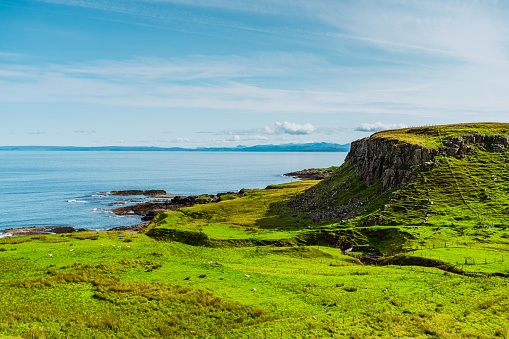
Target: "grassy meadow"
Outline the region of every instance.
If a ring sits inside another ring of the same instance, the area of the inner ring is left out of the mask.
[[[3,240],[0,253],[1,265],[0,333],[15,338],[182,338],[196,337],[219,338],[324,338],[409,337],[480,338],[507,337],[509,326],[507,315],[509,304],[506,278],[449,274],[437,268],[412,266],[363,266],[354,257],[342,255],[337,248],[318,246],[264,247],[236,247],[214,248],[154,240],[146,235],[100,232],[75,235],[53,235]],[[507,266],[499,263],[495,270],[507,270]],[[435,256],[440,256],[442,252],[429,250]],[[427,254],[426,250],[418,250],[418,255]]]
[[[79,232],[68,234],[0,238],[0,338],[403,338],[509,338],[509,151],[493,152],[488,145],[479,145],[465,158],[437,156],[433,168],[415,168],[415,180],[400,189],[382,193],[378,184],[367,188],[348,163],[334,170],[330,177],[320,182],[310,180],[246,190],[244,196],[224,195],[218,203],[201,204],[159,214],[143,233],[113,232]],[[472,124],[381,132],[375,136],[439,148],[444,136],[456,136],[464,133],[509,134],[508,124]],[[362,209],[362,215],[353,214],[346,220],[314,219],[310,211],[328,216],[329,207],[340,205]],[[370,248],[375,248],[383,254],[376,265],[364,264]],[[377,226],[362,224],[366,218],[380,221]],[[340,250],[357,245],[347,256]]]
[[[364,265],[354,256],[343,255],[334,243],[342,234],[355,235],[358,243],[368,245],[374,228],[351,230],[315,225],[311,228],[298,228],[283,217],[272,216],[274,203],[292,196],[317,182],[306,181],[275,186],[262,190],[247,190],[245,197],[165,213],[156,218],[147,234],[115,232],[81,232],[70,234],[7,238],[0,239],[0,283],[2,294],[0,301],[0,333],[7,338],[333,338],[405,338],[480,338],[507,337],[509,328],[509,293],[505,277],[492,276],[492,273],[509,273],[509,257],[502,261],[509,233],[499,228],[472,230],[458,237],[458,229],[399,226],[398,232],[407,236],[402,252],[405,257],[430,258],[452,265],[461,264],[463,250],[476,261],[462,267],[468,274],[449,273],[434,266],[398,264],[382,266]],[[321,240],[309,235],[316,233],[338,233],[329,244],[320,244]],[[175,239],[161,237],[157,230],[167,231],[174,229],[183,233],[172,233]],[[379,227],[376,232],[391,232],[394,227]],[[186,234],[188,244],[176,240]]]

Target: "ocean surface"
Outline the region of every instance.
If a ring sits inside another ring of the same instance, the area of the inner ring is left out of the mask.
[[[139,217],[117,216],[108,211],[120,202],[135,203],[148,200],[144,196],[126,197],[113,196],[104,193],[115,190],[140,189],[162,189],[173,195],[196,195],[205,193],[212,194],[230,191],[237,191],[243,188],[263,188],[270,184],[289,182],[296,179],[284,177],[284,173],[310,168],[321,168],[342,164],[347,153],[240,153],[218,152],[135,152],[9,151],[0,151],[0,234],[4,229],[32,226],[57,226],[61,225],[98,230],[108,229],[113,227],[132,225],[140,222]]]

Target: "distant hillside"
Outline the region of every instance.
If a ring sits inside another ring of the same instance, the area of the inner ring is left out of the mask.
[[[323,143],[288,144],[274,145],[236,146],[238,147],[208,147],[190,148],[172,147],[168,148],[162,147],[148,147],[136,146],[132,147],[118,146],[84,147],[66,146],[0,146],[0,151],[109,151],[113,152],[120,151],[136,151],[171,152],[348,152],[350,148],[350,144]]]
[[[499,123],[473,123],[452,125],[411,128],[379,132],[369,137],[353,142],[344,164],[325,180],[294,198],[288,204],[295,213],[304,214],[317,223],[338,223],[353,226],[388,225],[419,225],[440,226],[463,225],[509,225],[509,124]]]

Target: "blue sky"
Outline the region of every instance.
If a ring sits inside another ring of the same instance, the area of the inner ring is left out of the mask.
[[[0,145],[144,145],[189,147],[204,146],[228,146],[296,142],[329,142],[346,143],[385,128],[476,121],[509,121],[509,2],[485,0],[315,0],[311,1],[285,0],[1,0],[0,5]]]

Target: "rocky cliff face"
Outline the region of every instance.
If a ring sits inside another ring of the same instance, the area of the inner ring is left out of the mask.
[[[369,137],[352,142],[350,153],[345,158],[349,163],[356,168],[357,174],[368,187],[381,179],[383,191],[386,191],[399,188],[407,182],[415,178],[411,171],[416,167],[431,161],[434,156],[439,154],[438,150],[429,149],[418,145],[406,144],[401,144],[394,140],[390,140],[374,137]]]
[[[351,150],[345,160],[356,168],[357,174],[368,187],[381,180],[383,192],[400,188],[406,183],[416,179],[413,170],[419,166],[433,166],[432,159],[438,155],[452,156],[463,159],[477,147],[482,147],[493,152],[504,152],[509,146],[509,136],[476,134],[452,137],[444,141],[444,147],[437,149],[431,149],[420,146],[377,137],[370,137],[354,141],[351,146]]]
[[[497,135],[473,134],[463,136],[458,136],[450,138],[443,143],[445,147],[440,150],[442,155],[455,156],[461,158],[465,157],[468,153],[472,152],[476,145],[480,145],[489,151],[500,152],[504,152],[509,146],[509,136]]]
[[[440,141],[441,148],[427,148],[421,145],[408,143],[378,134],[353,142],[344,164],[321,182],[300,195],[296,196],[289,201],[288,206],[294,211],[296,215],[305,214],[314,222],[332,221],[348,222],[358,217],[357,221],[359,225],[384,224],[384,214],[395,196],[390,191],[404,189],[419,176],[424,172],[429,173],[430,169],[450,176],[452,170],[443,165],[448,163],[434,158],[438,156],[443,156],[459,158],[465,158],[472,155],[472,162],[475,163],[478,150],[485,154],[496,152],[503,152],[509,154],[509,135],[489,135],[467,132],[465,136],[449,136]],[[396,212],[404,216],[406,209],[417,210],[416,206],[405,206]],[[441,187],[453,187],[448,183],[435,183]],[[509,156],[500,158],[509,163]],[[429,204],[430,198],[426,199],[425,210]],[[442,179],[456,182],[451,178],[444,178]],[[435,138],[441,135],[435,134]]]

